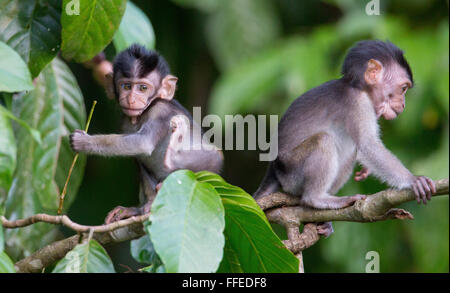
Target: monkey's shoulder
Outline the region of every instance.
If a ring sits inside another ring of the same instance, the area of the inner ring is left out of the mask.
[[[184,115],[191,119],[193,118],[190,113],[177,101],[173,99],[172,100],[168,100],[157,98],[152,103],[149,108],[145,113],[146,118],[154,120],[157,119],[170,120],[171,117],[178,115]]]

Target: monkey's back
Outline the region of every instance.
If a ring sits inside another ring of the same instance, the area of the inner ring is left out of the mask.
[[[348,95],[346,87],[341,79],[330,81],[308,91],[299,97],[290,105],[280,121],[278,131],[279,155],[283,156],[283,154],[289,153],[304,141],[313,135],[324,132],[329,132],[330,129],[341,132],[345,132],[346,114],[341,110],[351,106],[352,102]]]

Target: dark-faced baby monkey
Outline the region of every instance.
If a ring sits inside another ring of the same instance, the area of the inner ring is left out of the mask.
[[[134,45],[116,56],[113,66],[113,73],[107,75],[106,82],[106,89],[108,94],[116,97],[125,115],[122,126],[124,134],[90,135],[81,130],[76,130],[70,137],[71,145],[74,151],[83,153],[110,156],[132,156],[136,158],[139,166],[141,176],[140,189],[141,207],[117,207],[110,212],[106,218],[105,222],[110,223],[121,219],[148,212],[161,182],[173,171],[181,169],[187,169],[197,172],[203,170],[220,173],[223,162],[223,155],[221,151],[200,136],[192,135],[193,130],[201,132],[201,127],[194,122],[190,113],[173,98],[175,93],[177,78],[169,73],[169,67],[164,58],[154,51],[148,51],[143,46]]]
[[[281,189],[290,194],[300,196],[304,205],[318,209],[337,209],[346,207],[361,199],[365,199],[365,195],[333,196],[351,176],[356,161],[364,167],[356,173],[355,180],[359,181],[365,179],[370,173],[391,186],[398,189],[411,188],[416,195],[416,201],[426,203],[436,191],[433,180],[423,176],[414,176],[383,144],[380,138],[378,120],[381,116],[388,120],[394,119],[405,109],[405,94],[413,85],[413,78],[411,70],[400,49],[390,42],[374,41],[358,42],[347,54],[342,69],[343,78],[330,81],[310,90],[295,100],[290,106],[280,121],[278,130],[279,152],[277,159],[270,164],[266,176],[253,197],[259,198]],[[319,227],[319,233],[327,235],[333,231],[329,222]]]

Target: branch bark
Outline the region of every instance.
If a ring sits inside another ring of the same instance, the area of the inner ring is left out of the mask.
[[[405,210],[394,207],[406,202],[415,200],[415,194],[410,190],[398,190],[388,189],[369,196],[364,200],[357,201],[352,207],[336,210],[316,210],[299,205],[299,198],[294,196],[278,192],[267,196],[257,201],[260,207],[264,210],[269,221],[283,225],[288,231],[288,240],[283,241],[287,248],[293,252],[301,260],[301,251],[315,244],[320,238],[316,229],[316,222],[340,221],[367,222],[381,221],[391,219],[413,219],[412,214]],[[87,226],[74,223],[66,216],[54,216],[43,214],[38,214],[29,218],[11,221],[1,217],[3,228],[18,228],[41,222],[64,225],[79,233],[63,240],[52,243],[37,251],[33,254],[17,262],[15,266],[17,272],[41,272],[43,268],[64,257],[66,253],[79,243],[82,237],[87,237],[89,231],[93,231],[93,238],[99,241],[102,245],[127,241],[141,237],[145,234],[142,223],[148,218],[149,214],[130,218],[106,225],[94,226]],[[435,180],[437,192],[434,196],[449,194],[449,179]],[[306,223],[301,234],[299,228],[302,223]]]
[[[298,232],[302,223],[337,221],[366,222],[372,222],[393,219],[413,219],[413,215],[409,212],[403,209],[394,208],[394,207],[406,202],[415,200],[415,196],[412,190],[407,189],[401,190],[388,189],[368,196],[365,200],[358,201],[352,206],[343,209],[333,210],[317,210],[306,207],[300,206],[299,198],[286,194],[277,192],[260,199],[257,202],[264,211],[269,221],[277,223],[284,226],[287,230],[288,234],[288,240],[284,241],[286,247],[296,254],[313,245],[320,239],[314,224],[310,225],[305,225],[302,233]],[[449,178],[435,181],[437,192],[433,196],[445,195],[449,193]]]
[[[26,219],[14,221],[8,221],[2,217],[2,223],[4,228],[18,228],[33,224],[37,222],[43,222],[55,224],[62,224],[78,232],[78,234],[70,237],[50,244],[42,248],[31,255],[19,261],[15,265],[15,270],[19,273],[36,273],[40,272],[46,267],[54,263],[62,258],[80,242],[82,238],[87,237],[91,229],[93,233],[93,238],[103,245],[122,242],[132,240],[140,237],[145,234],[142,223],[149,217],[149,214],[129,218],[106,225],[96,226],[86,226],[77,224],[73,222],[66,216],[52,216],[43,214],[39,214]]]

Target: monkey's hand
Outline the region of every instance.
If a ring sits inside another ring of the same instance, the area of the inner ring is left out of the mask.
[[[88,135],[85,131],[76,129],[70,136],[70,144],[72,149],[76,152],[84,152],[88,150],[90,145],[90,135]]]
[[[417,203],[418,201],[419,205],[422,200],[423,204],[427,204],[427,200],[430,201],[431,199],[432,194],[436,193],[436,189],[434,181],[427,177],[423,176],[414,176],[413,182],[411,184],[411,189],[415,192]]]
[[[118,206],[111,211],[110,211],[105,219],[105,224],[109,224],[123,219],[129,218],[133,216],[141,215],[143,211],[139,208],[135,207],[126,207]]]
[[[370,172],[368,168],[364,167],[359,171],[355,173],[354,181],[362,181],[366,179],[370,174]]]

